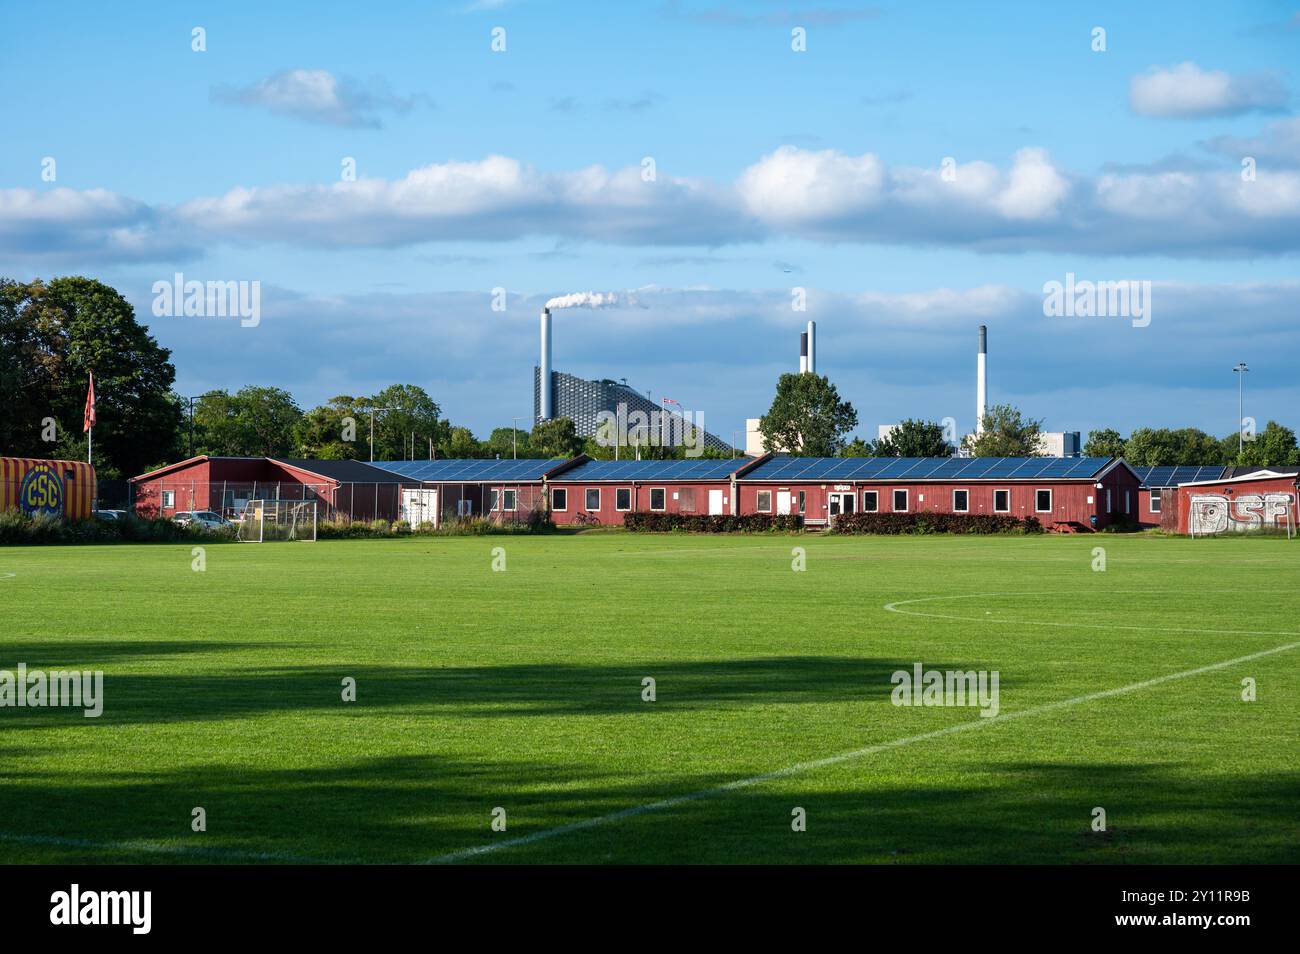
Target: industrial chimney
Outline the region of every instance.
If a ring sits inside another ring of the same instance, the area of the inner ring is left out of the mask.
[[[816,373],[816,369],[815,358],[816,354],[815,335],[815,321],[809,320],[807,324],[806,339],[807,344],[806,349],[806,370],[810,373]]]
[[[979,325],[979,341],[977,359],[977,417],[975,433],[978,434],[982,433],[987,401],[986,374],[987,330],[985,325]]]
[[[808,370],[809,352],[809,341],[807,332],[801,333],[799,372],[802,374]]]
[[[539,416],[541,420],[549,420],[553,417],[552,396],[552,383],[551,314],[548,308],[543,307],[540,317],[540,367],[539,371],[540,409]]]

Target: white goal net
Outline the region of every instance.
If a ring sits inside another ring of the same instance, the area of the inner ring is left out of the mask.
[[[237,537],[240,542],[263,542],[277,540],[300,540],[315,541],[317,532],[316,501],[269,500],[250,500],[237,523]]]

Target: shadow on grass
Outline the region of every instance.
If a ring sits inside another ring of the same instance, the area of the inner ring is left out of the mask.
[[[872,782],[866,761],[860,786],[851,791],[818,787],[816,773],[711,796],[481,856],[491,862],[760,863],[1110,863],[1143,862],[1281,863],[1298,861],[1297,772],[1206,779],[1179,765],[1009,764],[986,770],[978,784]],[[698,775],[654,785],[560,765],[478,759],[472,762],[422,755],[356,761],[302,771],[213,766],[147,777],[125,771],[89,782],[70,771],[9,773],[0,789],[0,860],[84,862],[327,861],[412,862],[529,834],[726,783],[728,778]],[[1106,806],[1110,831],[1090,832],[1091,809]],[[190,832],[191,809],[199,805],[207,811],[208,832]],[[498,806],[507,809],[508,832],[490,831],[491,812]],[[162,842],[182,849],[174,853],[145,851],[129,842]],[[807,810],[807,831],[791,831],[791,809]]]
[[[378,709],[416,717],[482,717],[625,714],[652,715],[691,709],[874,700],[889,697],[892,672],[912,669],[913,661],[816,656],[784,656],[753,659],[650,662],[614,666],[558,663],[446,668],[382,667],[350,665],[246,669],[232,675],[116,674],[105,668],[103,716],[86,721],[78,710],[14,709],[4,712],[0,729],[43,728],[85,722],[104,724],[157,723],[250,716],[265,713],[323,710],[360,714]],[[652,707],[642,700],[642,679],[655,678],[657,700]],[[356,679],[356,703],[342,703],[342,678]],[[967,670],[981,668],[974,664],[926,663],[933,668]],[[1003,679],[1003,692],[1014,685]]]

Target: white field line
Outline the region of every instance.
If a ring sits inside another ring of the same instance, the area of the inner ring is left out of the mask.
[[[1188,670],[1162,676],[1117,688],[1095,692],[989,718],[983,717],[944,728],[881,743],[815,760],[799,763],[767,773],[744,778],[722,785],[539,831],[523,836],[495,841],[428,859],[425,864],[453,863],[499,851],[606,825],[636,816],[669,809],[775,780],[866,757],[927,740],[1046,713],[1064,708],[1135,692],[1170,682],[1212,672],[1300,647],[1300,641]]]
[[[175,845],[143,840],[102,841],[54,836],[0,832],[0,842],[61,847],[172,855],[206,856],[216,859],[277,862],[282,863],[313,863],[360,864],[354,860],[310,857],[281,852],[262,852],[210,847]]]
[[[1007,596],[1024,597],[1024,592],[1009,593],[993,593],[927,597],[893,602],[885,605],[883,609],[900,615],[968,622],[996,623],[1006,625],[1046,626],[1053,627],[1119,629],[1149,632],[1197,633],[1220,635],[1261,636],[1294,636],[1300,633],[1282,633],[1276,632],[1210,629],[1202,627],[1149,626],[1103,622],[1081,622],[1041,621],[1014,619],[991,616],[965,616],[904,610],[897,608],[905,605],[943,600],[976,599]]]

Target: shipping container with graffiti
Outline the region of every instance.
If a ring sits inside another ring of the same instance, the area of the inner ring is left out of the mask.
[[[65,517],[69,519],[90,517],[96,494],[96,480],[93,467],[85,462],[8,457],[0,457],[0,511],[15,509],[29,515],[41,514]]]

